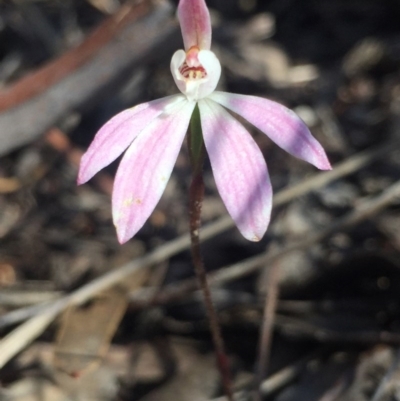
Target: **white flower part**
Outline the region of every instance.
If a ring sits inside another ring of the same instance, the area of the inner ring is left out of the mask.
[[[191,50],[187,53],[183,50],[178,50],[173,55],[170,66],[172,74],[176,84],[181,92],[191,101],[192,100],[196,101],[204,98],[210,95],[215,89],[219,81],[221,73],[221,65],[217,57],[212,51],[206,50],[199,50],[197,53],[197,63],[193,64],[193,54],[187,58]]]

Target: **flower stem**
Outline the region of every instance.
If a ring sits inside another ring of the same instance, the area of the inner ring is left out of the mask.
[[[233,401],[233,396],[231,378],[228,358],[226,354],[217,313],[213,305],[211,292],[208,284],[207,275],[203,262],[201,254],[199,231],[201,226],[201,213],[202,203],[204,196],[204,184],[202,171],[205,154],[204,144],[201,129],[201,124],[199,111],[196,105],[192,118],[188,138],[188,145],[193,174],[189,192],[189,215],[190,225],[191,251],[194,268],[201,289],[203,293],[205,306],[216,354],[217,363],[222,379],[222,383],[225,394],[229,401]]]

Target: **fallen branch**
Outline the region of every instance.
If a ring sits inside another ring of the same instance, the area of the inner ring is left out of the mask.
[[[0,92],[0,130],[1,134],[0,149],[0,156],[5,154],[18,147],[27,144],[56,124],[61,118],[78,109],[97,103],[122,84],[123,78],[131,75],[135,68],[160,59],[176,47],[178,31],[176,23],[172,17],[172,7],[166,2],[158,2],[156,6],[151,6],[150,0],[146,0],[134,5],[123,7],[119,13],[107,20],[79,46],[52,62]]]

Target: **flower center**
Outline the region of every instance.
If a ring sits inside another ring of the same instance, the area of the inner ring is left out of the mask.
[[[198,59],[199,48],[196,46],[192,46],[186,54],[186,59],[183,64],[179,67],[179,71],[184,78],[190,80],[199,80],[208,76],[204,68],[200,63]]]
[[[182,75],[185,79],[196,80],[201,79],[207,76],[206,72],[203,67],[199,66],[200,67],[189,67],[185,61],[184,63],[180,68],[179,70]]]

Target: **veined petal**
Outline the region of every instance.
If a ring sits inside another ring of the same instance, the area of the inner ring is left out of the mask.
[[[78,184],[82,184],[86,182],[96,174],[100,170],[116,159],[132,142],[141,131],[154,119],[170,107],[186,99],[181,95],[171,96],[141,104],[121,112],[108,121],[98,132],[87,150],[81,159],[78,177]]]
[[[212,34],[210,17],[209,12],[204,0],[180,0],[178,8],[178,16],[180,23],[185,50],[189,50],[193,46],[198,46],[200,49],[209,50],[211,46],[211,36]]]
[[[265,233],[269,223],[272,205],[272,189],[265,160],[260,150],[248,131],[220,105],[209,99],[203,99],[198,102],[205,145],[208,153],[217,187],[229,213],[244,237],[249,240],[256,241],[260,240]]]
[[[211,99],[238,114],[247,120],[256,127],[271,138],[276,144],[289,153],[312,164],[322,170],[330,170],[331,166],[324,150],[318,141],[314,138],[305,124],[293,111],[276,102],[259,97],[226,93],[222,92],[215,92],[210,95]]]
[[[151,214],[165,189],[186,133],[195,104],[195,102],[186,101],[170,110],[168,114],[162,114],[142,131],[141,135],[132,143],[122,159],[115,178],[112,200],[112,209],[114,222],[120,243],[124,243],[136,234]]]

